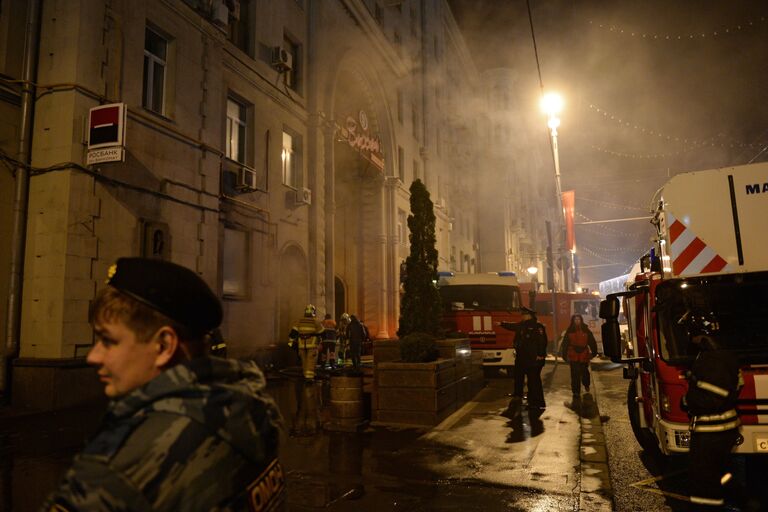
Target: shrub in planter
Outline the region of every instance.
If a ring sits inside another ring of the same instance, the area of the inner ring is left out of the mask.
[[[435,361],[438,357],[438,350],[435,341],[435,337],[427,333],[419,332],[415,332],[400,338],[400,352],[402,361],[407,362],[428,362]]]
[[[405,261],[403,279],[403,296],[401,301],[398,336],[403,337],[412,333],[420,332],[436,335],[440,331],[441,305],[440,295],[435,284],[437,280],[438,252],[436,248],[435,217],[429,192],[424,184],[417,178],[410,187],[410,200],[411,212],[407,220],[409,231],[410,253]]]

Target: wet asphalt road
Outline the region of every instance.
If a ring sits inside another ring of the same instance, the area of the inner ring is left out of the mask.
[[[579,418],[563,404],[570,395],[566,384],[567,368],[548,365],[543,373],[548,403],[547,410],[538,418],[523,410],[511,419],[499,415],[506,409],[514,380],[503,377],[489,379],[488,384],[474,399],[434,429],[400,428],[374,425],[357,434],[326,432],[321,428],[326,415],[324,391],[321,386],[297,386],[295,381],[287,381],[272,391],[286,416],[286,434],[280,456],[287,473],[289,509],[293,511],[346,511],[355,510],[378,511],[403,510],[411,511],[452,510],[523,511],[575,510],[578,502],[579,476],[578,444]]]
[[[564,404],[570,397],[567,366],[548,363],[543,372],[548,408],[539,418],[523,409],[511,419],[501,416],[508,402],[514,380],[504,376],[488,379],[488,385],[471,401],[433,430],[375,425],[356,433],[331,432],[322,427],[329,419],[329,392],[326,380],[307,385],[287,372],[269,379],[269,388],[284,416],[284,432],[281,443],[281,459],[287,474],[288,508],[292,511],[402,510],[415,511],[441,510],[534,511],[578,510],[580,484],[579,447],[579,416]],[[50,490],[54,487],[85,439],[98,427],[101,409],[85,409],[11,418],[0,415],[0,511],[26,512],[35,510]]]
[[[269,379],[269,388],[284,416],[281,456],[287,475],[289,511],[401,511],[464,510],[507,511],[607,510],[628,511],[689,511],[687,503],[674,497],[686,494],[686,456],[678,457],[664,463],[642,452],[634,439],[626,412],[626,384],[619,368],[603,364],[593,368],[593,393],[599,406],[602,431],[595,437],[605,437],[613,498],[598,482],[597,496],[604,498],[601,506],[584,506],[585,482],[590,478],[579,461],[580,417],[570,406],[568,366],[549,362],[543,372],[548,408],[538,419],[523,410],[511,419],[502,416],[514,381],[503,376],[487,379],[487,385],[475,398],[435,428],[423,429],[373,425],[357,433],[332,432],[322,427],[330,418],[328,384],[322,380],[308,386],[288,372]],[[0,511],[26,512],[36,510],[47,493],[54,487],[87,436],[96,429],[102,411],[94,407],[39,415],[13,417],[0,415]],[[740,510],[768,510],[768,470],[763,459],[738,460],[736,476],[742,483]],[[593,406],[580,409],[581,416],[592,417],[599,412]]]
[[[617,512],[652,511],[689,511],[689,503],[680,498],[688,494],[687,470],[688,455],[678,455],[666,458],[644,452],[634,438],[627,413],[627,388],[630,381],[623,379],[621,365],[602,365],[593,371],[606,441],[614,498],[614,508]],[[725,510],[757,511],[768,510],[768,461],[765,457],[743,457],[734,457],[734,485]]]

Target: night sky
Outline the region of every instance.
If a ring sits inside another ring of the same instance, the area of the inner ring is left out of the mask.
[[[576,190],[576,222],[647,216],[652,195],[670,176],[682,172],[768,160],[768,83],[768,1],[658,1],[530,0],[543,88],[560,92],[566,101],[558,134],[563,190]],[[526,1],[515,0],[449,0],[479,69],[510,67],[520,71],[519,108],[538,109],[539,82]],[[649,248],[653,229],[645,220],[577,226],[575,232],[582,284],[596,289],[597,282],[626,273],[633,262]],[[546,118],[541,114],[542,137],[547,137]]]

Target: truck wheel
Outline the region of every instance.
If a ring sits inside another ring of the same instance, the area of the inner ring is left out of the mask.
[[[636,388],[636,379],[630,381],[627,393],[627,401],[628,413],[632,430],[638,442],[645,452],[655,457],[661,456],[661,452],[658,446],[655,434],[649,429],[640,425],[640,411],[636,399],[637,395]]]

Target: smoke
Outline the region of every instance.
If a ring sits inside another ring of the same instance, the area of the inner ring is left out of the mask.
[[[759,154],[768,142],[768,103],[764,99],[768,84],[768,3],[744,1],[663,1],[534,0],[530,1],[542,82],[545,90],[557,90],[567,99],[559,130],[560,159],[564,190],[576,189],[576,222],[643,216],[655,191],[676,173],[746,163],[760,154],[755,161],[768,161],[768,151]],[[518,75],[520,104],[538,94],[538,76],[526,1],[454,0],[449,1],[480,68],[512,67]],[[576,241],[582,267],[581,282],[597,282],[623,273],[648,246],[653,231],[646,220],[577,226]]]

